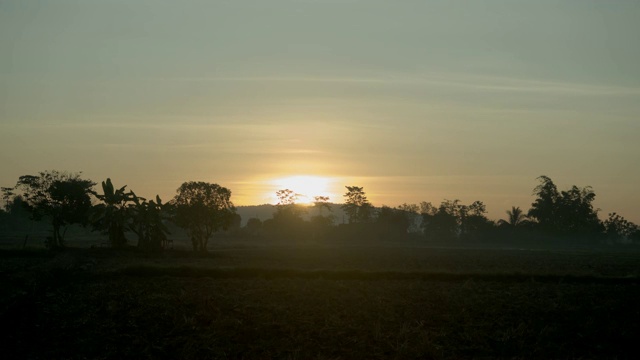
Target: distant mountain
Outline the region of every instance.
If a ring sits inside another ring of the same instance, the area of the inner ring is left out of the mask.
[[[276,209],[275,205],[267,204],[262,205],[240,206],[236,206],[236,210],[242,219],[242,226],[245,226],[249,218],[257,218],[263,221],[272,218]],[[323,209],[323,215],[334,215],[334,224],[347,223],[347,216],[341,208],[342,204],[336,204],[330,203],[331,212],[326,209]],[[307,220],[312,216],[318,215],[318,211],[309,205],[307,213],[303,217]]]

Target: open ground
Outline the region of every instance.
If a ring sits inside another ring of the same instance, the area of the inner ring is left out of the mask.
[[[1,306],[2,347],[8,358],[56,359],[167,358],[198,359],[345,359],[478,358],[634,358],[639,354],[635,345],[640,334],[640,253],[636,251],[602,250],[532,250],[466,249],[384,246],[307,246],[217,247],[206,255],[176,250],[150,255],[132,250],[70,249],[57,253],[38,250],[5,250],[0,252]]]

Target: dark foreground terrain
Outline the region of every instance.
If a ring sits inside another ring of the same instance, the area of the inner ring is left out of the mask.
[[[204,255],[175,251],[154,255],[104,249],[73,249],[54,254],[43,251],[0,251],[0,322],[2,358],[62,359],[174,358],[179,359],[329,359],[566,358],[638,358],[640,333],[640,253],[604,251],[543,251],[443,249],[376,247],[309,247],[219,249]]]

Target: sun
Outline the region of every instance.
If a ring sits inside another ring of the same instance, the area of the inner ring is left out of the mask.
[[[332,180],[326,177],[309,175],[298,175],[275,179],[270,183],[277,188],[275,190],[289,189],[295,192],[298,196],[297,203],[304,204],[312,204],[315,196],[327,196],[331,199],[333,195],[330,190]],[[274,194],[273,198],[277,201]]]

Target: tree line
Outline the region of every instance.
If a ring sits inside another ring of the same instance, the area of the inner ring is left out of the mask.
[[[185,182],[177,189],[177,193],[171,201],[165,203],[157,196],[151,200],[139,196],[125,186],[117,188],[109,178],[101,183],[102,194],[94,190],[95,182],[81,177],[81,173],[71,173],[55,171],[44,171],[36,175],[21,176],[13,188],[1,188],[6,204],[6,212],[17,212],[24,208],[33,220],[48,220],[51,226],[51,236],[47,237],[45,244],[48,248],[57,249],[65,247],[65,233],[69,225],[78,224],[106,234],[112,247],[119,248],[129,245],[126,234],[136,234],[138,247],[145,250],[160,250],[167,245],[169,231],[167,225],[169,221],[184,229],[190,238],[195,251],[205,251],[213,233],[228,226],[237,216],[231,199],[231,191],[217,184],[202,182]]]
[[[327,198],[317,196],[311,208],[296,204],[296,193],[287,189],[277,191],[278,202],[273,218],[262,222],[258,219],[249,219],[247,226],[253,234],[262,232],[267,234],[303,236],[329,232],[332,236],[364,236],[382,239],[395,239],[414,235],[435,241],[493,241],[501,239],[564,239],[591,244],[603,242],[615,243],[640,242],[640,227],[616,213],[610,213],[605,221],[601,221],[598,216],[599,209],[594,207],[595,193],[590,186],[581,188],[575,185],[561,192],[548,176],[539,176],[539,183],[533,190],[535,200],[528,211],[515,206],[505,212],[507,218],[494,221],[487,218],[485,204],[479,200],[466,205],[457,200],[444,200],[438,206],[426,201],[416,204],[405,204],[395,207],[384,206],[377,208],[370,203],[363,188],[356,186],[346,186],[342,208],[347,218],[346,223],[336,225],[333,214],[324,214],[323,210],[331,210]],[[303,220],[302,216],[307,210],[315,214],[307,221]]]
[[[191,181],[183,183],[169,202],[163,202],[158,195],[150,200],[139,196],[125,186],[117,188],[108,178],[101,183],[101,193],[93,190],[97,184],[78,173],[44,171],[36,175],[21,176],[14,187],[2,189],[5,206],[2,216],[26,210],[32,220],[47,220],[51,227],[51,234],[46,241],[46,246],[55,249],[65,247],[65,235],[68,225],[77,224],[90,227],[107,235],[110,245],[117,248],[133,245],[126,236],[135,236],[137,247],[147,251],[162,250],[170,241],[168,224],[174,224],[185,230],[195,251],[206,251],[210,239],[216,232],[233,228],[239,236],[288,238],[327,239],[360,237],[387,240],[411,237],[437,241],[492,241],[496,239],[570,239],[583,242],[640,242],[640,227],[616,213],[612,213],[603,221],[598,218],[598,209],[594,207],[595,193],[591,187],[573,186],[561,192],[548,176],[538,176],[539,183],[533,190],[534,200],[527,212],[515,206],[506,211],[506,218],[494,222],[486,217],[486,207],[481,200],[466,205],[457,200],[444,200],[437,206],[425,201],[418,204],[405,204],[395,207],[383,206],[377,209],[369,202],[363,187],[347,186],[341,208],[347,218],[338,224],[328,197],[316,196],[311,207],[296,203],[299,195],[289,189],[277,190],[276,195],[278,200],[271,218],[264,221],[251,217],[244,228],[240,229],[240,218],[231,199],[231,191],[217,184]]]

